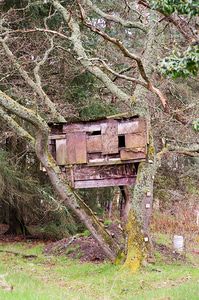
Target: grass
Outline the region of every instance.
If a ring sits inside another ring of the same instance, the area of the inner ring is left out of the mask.
[[[0,252],[0,275],[8,274],[4,277],[8,286],[13,285],[13,290],[9,291],[2,289],[0,283],[0,299],[5,300],[36,300],[79,299],[77,300],[98,299],[108,300],[127,299],[143,300],[145,299],[153,300],[165,299],[186,300],[199,299],[199,271],[198,266],[186,265],[166,264],[162,262],[160,256],[156,265],[149,265],[145,268],[141,269],[133,276],[128,269],[120,271],[120,266],[114,266],[109,263],[95,264],[81,264],[76,260],[70,260],[65,256],[44,256],[42,253],[43,244],[23,243],[14,243],[10,244],[0,244],[0,250],[9,250],[29,254],[34,254],[39,257],[29,259],[9,253]]]

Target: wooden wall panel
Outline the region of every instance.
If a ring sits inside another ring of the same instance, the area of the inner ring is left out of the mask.
[[[81,188],[89,188],[100,187],[115,186],[132,185],[134,185],[136,181],[136,176],[129,178],[121,178],[111,179],[95,180],[79,181],[75,181],[75,187],[76,189]]]
[[[120,153],[121,160],[134,160],[146,158],[145,150],[144,148],[140,148],[138,152],[128,151],[124,149],[121,150]]]
[[[144,133],[146,130],[146,126],[147,126],[145,118],[138,118],[134,120],[123,120],[118,122],[118,134],[138,133]]]
[[[80,132],[82,133],[76,133],[75,136],[75,145],[76,159],[76,163],[78,164],[82,164],[87,163],[87,158],[86,141],[86,133],[84,132]]]
[[[56,160],[58,165],[65,165],[67,164],[67,160],[66,145],[66,139],[58,139],[60,140],[56,140]]]
[[[110,119],[111,120],[107,120],[105,131],[102,134],[102,153],[103,155],[115,153],[118,153],[118,122],[119,121]]]
[[[87,151],[88,153],[97,152],[101,152],[102,150],[102,138],[99,134],[99,136],[91,136],[87,137],[86,144],[87,142]]]
[[[125,144],[126,148],[141,148],[145,147],[146,143],[146,139],[145,135],[137,133],[138,134],[126,134],[125,137]]]
[[[66,144],[67,160],[67,164],[80,164],[87,163],[86,141],[86,133],[84,132],[79,132],[81,133],[67,134],[66,139]]]
[[[76,139],[75,134],[67,134],[66,139],[66,144],[67,160],[67,164],[75,164],[76,160],[76,141],[75,143]]]

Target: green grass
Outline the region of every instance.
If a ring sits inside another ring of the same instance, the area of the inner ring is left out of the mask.
[[[81,300],[94,299],[112,300],[127,299],[144,300],[142,299],[155,300],[165,299],[186,300],[199,299],[199,271],[198,266],[167,264],[159,262],[155,265],[149,265],[145,268],[140,269],[134,276],[129,270],[124,270],[120,271],[120,266],[114,266],[109,263],[95,264],[80,264],[77,259],[73,261],[64,256],[43,256],[42,251],[43,245],[35,245],[31,243],[13,243],[11,244],[0,244],[0,249],[38,255],[38,258],[27,259],[20,256],[9,253],[0,252],[0,275],[9,273],[5,277],[8,286],[13,285],[13,290],[9,291],[3,290],[0,283],[0,299],[27,300],[37,300],[77,299]]]

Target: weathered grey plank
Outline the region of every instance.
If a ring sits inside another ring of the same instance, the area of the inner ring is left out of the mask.
[[[99,134],[99,136],[93,136],[87,137],[86,144],[87,142],[87,151],[88,153],[97,152],[101,152],[102,150],[102,138]]]
[[[105,131],[102,135],[102,153],[103,155],[107,154],[118,153],[118,122],[119,121],[110,119],[111,120],[107,120]]]
[[[98,180],[76,181],[75,182],[75,188],[89,188],[100,187],[113,186],[130,185],[134,185],[136,181],[136,176],[129,178],[110,179]]]
[[[135,160],[143,158],[146,158],[145,149],[146,148],[141,148],[143,149],[139,149],[139,152],[128,151],[124,149],[121,150],[120,153],[121,160],[125,160],[126,161],[131,160]]]
[[[105,167],[103,166],[94,166],[90,167],[86,166],[74,166],[74,175],[75,181],[82,180],[92,180],[99,179],[112,178],[131,177],[131,176],[136,174],[134,164],[126,164],[121,165],[110,165]]]
[[[58,165],[65,165],[67,164],[67,160],[66,145],[66,139],[59,139],[57,140],[56,141],[56,160]]]
[[[141,148],[145,147],[146,143],[146,136],[140,133],[135,134],[135,133],[133,134],[126,134],[125,137],[125,142],[126,148]]]
[[[75,134],[67,134],[66,139],[66,145],[67,159],[67,163],[65,164],[75,164],[76,162],[76,138]]]
[[[87,158],[86,141],[86,134],[85,132],[75,133],[75,143],[76,159],[76,163],[79,164],[87,163]]]

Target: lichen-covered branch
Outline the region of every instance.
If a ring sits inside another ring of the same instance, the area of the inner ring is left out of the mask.
[[[70,22],[70,24],[73,29],[71,33],[71,37],[68,39],[73,43],[74,49],[76,53],[78,58],[82,58],[81,62],[85,69],[86,69],[104,84],[109,90],[109,91],[119,99],[128,105],[129,105],[129,102],[130,96],[117,87],[117,85],[113,83],[109,77],[98,67],[93,65],[91,61],[88,60],[88,57],[82,45],[80,28],[79,27],[78,23],[75,21],[73,17],[71,17]],[[59,1],[53,0],[49,0],[49,1],[54,7],[62,16],[65,22],[67,23],[69,18],[69,12],[66,8],[61,5]]]
[[[88,0],[84,0],[83,3],[87,4],[93,11],[101,17],[107,20],[112,21],[116,23],[118,23],[122,26],[126,28],[135,28],[140,30],[146,33],[147,33],[148,29],[141,24],[136,22],[128,21],[115,14],[110,14],[106,13],[97,7],[92,1]],[[78,2],[79,4],[79,1]]]
[[[7,37],[3,38],[5,39],[0,39],[0,41],[2,44],[6,54],[11,59],[13,64],[16,68],[17,70],[24,79],[27,84],[38,94],[40,98],[47,106],[50,109],[51,115],[52,120],[62,122],[66,121],[65,120],[57,111],[53,103],[49,98],[45,92],[43,90],[41,86],[41,81],[39,77],[38,71],[41,64],[45,62],[45,59],[50,51],[52,50],[52,44],[50,49],[48,49],[44,56],[43,60],[40,63],[35,69],[36,83],[32,80],[28,74],[17,61],[17,60],[10,49],[6,43]]]

